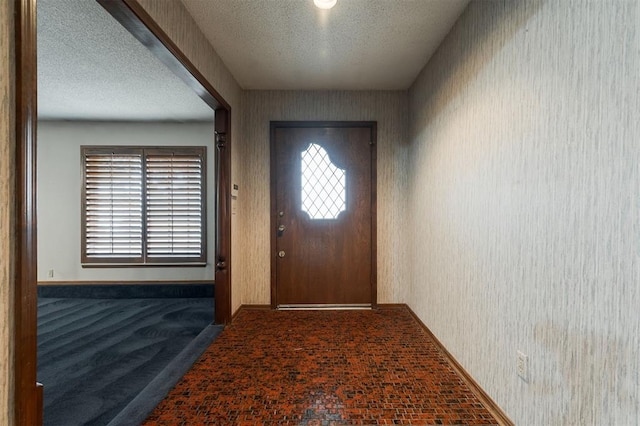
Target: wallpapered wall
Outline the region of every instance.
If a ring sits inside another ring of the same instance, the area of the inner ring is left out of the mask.
[[[14,204],[15,198],[14,181],[15,171],[13,167],[15,151],[15,140],[13,128],[14,118],[14,98],[13,87],[15,79],[14,71],[13,50],[14,39],[13,28],[13,2],[0,2],[0,54],[2,58],[0,62],[0,425],[13,425],[13,337],[13,291],[12,284],[15,278],[14,264],[15,216]]]
[[[244,112],[242,123],[244,144],[240,155],[244,163],[238,206],[239,218],[238,226],[243,229],[241,246],[245,248],[240,279],[244,291],[242,297],[243,303],[254,304],[270,304],[270,153],[270,121],[287,120],[291,121],[306,120],[378,121],[377,153],[378,269],[378,302],[383,303],[395,302],[401,298],[403,284],[407,282],[406,250],[397,228],[398,224],[405,223],[404,195],[401,190],[406,179],[405,156],[406,149],[402,143],[406,140],[407,118],[407,97],[405,91],[375,92],[309,91],[246,91],[243,98]]]
[[[409,304],[451,352],[518,425],[636,424],[640,416],[640,314],[640,127],[638,117],[640,109],[640,2],[619,0],[607,2],[532,1],[486,1],[472,2],[410,90],[410,147],[409,198],[411,274]],[[529,355],[530,376],[528,384],[516,376],[516,349]]]
[[[238,154],[242,141],[239,120],[241,108],[241,94],[242,90],[217,54],[180,1],[137,0],[163,30],[197,68],[202,74],[230,105],[232,109],[231,118],[231,139],[232,143],[231,154],[232,158],[231,165],[232,182],[238,182],[239,170],[243,165]],[[232,265],[231,269],[232,305],[232,313],[243,303],[240,298],[242,283],[235,278],[241,273],[240,265],[243,261],[243,255],[245,248],[241,246],[237,224],[237,215],[232,215]]]

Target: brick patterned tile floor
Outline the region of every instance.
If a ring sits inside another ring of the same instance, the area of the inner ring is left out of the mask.
[[[450,424],[463,425],[494,424],[498,423],[450,366],[437,347],[406,309],[386,309],[367,311],[276,311],[247,309],[242,311],[207,350],[146,421],[147,425],[313,425]]]

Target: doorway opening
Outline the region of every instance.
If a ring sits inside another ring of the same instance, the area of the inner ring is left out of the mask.
[[[37,14],[35,0],[15,1],[16,65],[16,194],[18,203],[17,222],[15,306],[15,416],[16,424],[42,424],[42,386],[36,385],[37,347],[37,262],[36,170],[37,132],[36,22]],[[191,88],[215,111],[214,128],[211,147],[215,157],[215,224],[215,255],[209,255],[208,261],[215,266],[215,323],[226,324],[230,319],[230,239],[231,235],[230,216],[230,126],[231,108],[204,77],[135,0],[101,1],[100,4]]]

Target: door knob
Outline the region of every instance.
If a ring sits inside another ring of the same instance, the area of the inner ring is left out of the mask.
[[[278,252],[278,257],[283,258],[285,257],[285,251],[282,250]]]
[[[278,228],[278,232],[283,233],[286,228],[285,225],[280,225]]]

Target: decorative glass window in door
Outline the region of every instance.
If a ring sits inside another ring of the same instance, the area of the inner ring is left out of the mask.
[[[332,163],[326,150],[319,145],[313,143],[301,154],[302,208],[312,219],[336,219],[340,213],[346,209],[346,171],[337,167]]]

